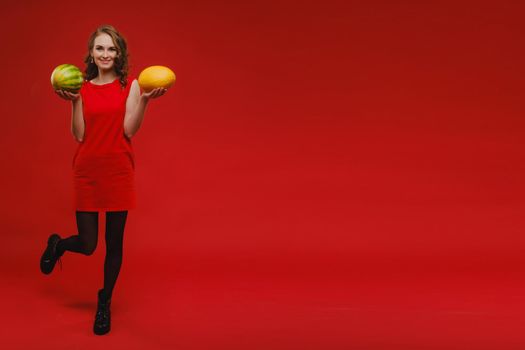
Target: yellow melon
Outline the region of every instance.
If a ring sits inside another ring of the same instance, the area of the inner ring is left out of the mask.
[[[148,67],[141,72],[138,78],[138,82],[143,91],[148,92],[156,88],[162,87],[163,88],[169,88],[174,84],[176,77],[173,71],[167,67],[163,66],[156,65]]]

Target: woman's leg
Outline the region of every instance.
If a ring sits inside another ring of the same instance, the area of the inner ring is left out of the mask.
[[[98,235],[98,212],[90,212],[76,211],[76,216],[78,235],[74,235],[59,241],[57,245],[57,253],[61,256],[65,251],[69,251],[79,253],[86,255],[91,255],[96,250]]]
[[[127,217],[128,211],[111,211],[106,213],[106,230],[105,234],[106,246],[106,254],[104,266],[104,292],[107,297],[111,298],[114,287],[121,268],[123,255],[123,238],[125,225]]]

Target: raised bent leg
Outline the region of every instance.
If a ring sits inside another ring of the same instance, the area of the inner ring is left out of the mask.
[[[76,216],[78,235],[74,235],[61,240],[57,245],[57,251],[60,255],[67,251],[79,253],[86,255],[92,255],[96,248],[98,239],[98,212],[77,211]]]

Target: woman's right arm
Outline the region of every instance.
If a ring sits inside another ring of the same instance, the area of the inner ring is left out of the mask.
[[[83,142],[85,127],[82,109],[82,99],[78,98],[72,102],[72,113],[71,130],[73,135],[78,142]]]
[[[71,127],[71,131],[75,139],[79,142],[83,142],[85,127],[82,109],[82,101],[80,93],[74,94],[68,91],[62,90],[54,90],[61,98],[72,101],[72,112]]]

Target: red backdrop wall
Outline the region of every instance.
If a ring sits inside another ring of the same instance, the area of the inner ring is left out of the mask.
[[[450,3],[328,2],[321,4],[251,2],[163,2],[140,11],[140,3],[106,4],[97,12],[60,2],[26,4],[22,1],[8,6],[1,21],[4,31],[2,103],[3,136],[2,145],[4,194],[2,205],[4,225],[19,236],[34,237],[37,220],[39,231],[72,229],[70,165],[76,144],[70,132],[70,105],[54,95],[48,79],[53,67],[66,61],[82,67],[89,34],[101,23],[112,23],[129,41],[131,72],[137,74],[146,67],[160,63],[175,70],[178,79],[170,93],[150,104],[144,124],[133,140],[137,156],[138,210],[131,214],[131,229],[136,235],[162,237],[178,251],[201,253],[242,252],[368,253],[469,254],[509,255],[522,253],[520,202],[523,196],[522,89],[524,51],[520,41],[519,7],[508,1],[505,6],[474,2]],[[35,220],[22,220],[30,213]]]

